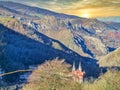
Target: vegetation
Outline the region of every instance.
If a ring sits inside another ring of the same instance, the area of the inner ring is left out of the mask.
[[[83,84],[82,89],[83,90],[120,90],[120,72],[115,70],[116,71],[111,71],[109,70],[108,72],[103,75],[102,75],[93,83],[88,83],[88,82]]]
[[[48,61],[43,64],[39,67],[38,66],[38,70],[35,70],[32,74],[29,79],[28,84],[25,85],[25,87],[23,87],[23,90],[34,90],[32,89],[37,90],[79,90],[81,89],[81,85],[73,81],[72,80],[71,78],[66,76],[67,75],[70,73],[69,69],[70,67],[71,66],[65,63],[64,64],[64,60],[57,61],[59,60],[56,59],[52,61]]]
[[[101,58],[99,61],[100,66],[107,67],[118,66],[119,68],[120,64],[120,48],[119,48],[114,51]]]
[[[3,47],[5,44],[4,42],[3,44],[2,37],[3,32],[0,31],[0,69],[4,68],[2,67],[5,66],[6,59],[4,55],[4,52]],[[1,90],[1,86],[4,86],[5,85],[5,81],[4,83],[1,79],[0,82],[0,90]]]
[[[2,68],[2,65],[3,67],[6,61],[4,53],[4,51],[3,47],[5,46],[5,42],[3,42],[3,35],[4,31],[0,31],[0,68]],[[1,29],[2,29],[2,28],[1,27]]]
[[[13,61],[8,61],[7,57],[6,59],[5,50],[4,48],[7,44],[8,43],[4,41],[4,34],[6,31],[7,30],[2,27],[0,27],[1,31],[0,32],[0,69],[1,67],[2,71],[7,72],[13,71],[17,69],[13,67],[19,67],[18,63],[12,62]],[[11,82],[15,81],[18,76],[18,74],[13,74],[11,75],[5,76],[4,75],[3,80],[7,82],[10,82],[13,81]]]
[[[86,56],[86,53],[85,55],[81,48],[76,45],[73,39],[71,32],[69,30],[63,29],[64,30],[57,31],[53,30],[49,30],[46,32],[44,32],[44,34],[54,39],[58,40],[62,43],[67,47],[81,55]],[[58,44],[54,43],[53,42],[53,47],[55,47],[57,49],[62,50],[60,46]]]
[[[63,76],[66,75],[70,73],[70,65],[67,64],[62,61],[64,60],[60,61],[59,61],[56,59],[52,61],[48,61],[43,64],[39,67],[37,68],[39,69],[35,70],[29,78],[28,82],[23,88],[23,90],[34,90],[32,89],[37,90],[120,90],[120,72],[116,70],[108,70],[107,73],[106,73],[102,75],[97,79],[93,82],[92,83],[88,81],[86,81],[82,84],[80,84],[72,80],[72,78],[68,77],[70,78]]]
[[[93,82],[88,82],[91,80],[85,81],[82,85],[74,81],[71,76],[67,77],[71,73],[70,65],[66,64],[63,60],[56,60],[58,59],[53,60],[51,59],[58,57],[66,60],[66,62],[72,63],[73,60],[77,62],[77,61],[81,60],[83,69],[86,71],[86,76],[90,76],[97,77],[100,71],[99,66],[94,58],[87,58],[95,55],[95,57],[103,55],[107,53],[105,49],[112,49],[116,48],[120,46],[120,23],[105,23],[99,21],[95,19],[91,19],[79,18],[62,14],[58,14],[53,12],[42,9],[36,8],[14,3],[7,2],[8,4],[4,3],[6,7],[1,3],[0,18],[0,68],[6,72],[11,72],[17,70],[22,70],[27,68],[28,70],[29,65],[33,65],[40,64],[46,62],[39,66],[37,70],[33,71],[33,72],[29,79],[27,84],[23,88],[23,90],[120,90],[120,72],[115,70],[113,71],[109,71],[101,76]],[[104,67],[110,67],[114,66],[120,68],[120,47],[118,50],[107,55],[101,59],[99,64]],[[19,78],[20,72],[15,74],[7,75],[3,77],[4,81],[0,80],[0,86],[3,86],[9,83],[19,83],[20,79]],[[53,61],[44,61],[49,59]],[[14,6],[12,9],[9,7]],[[32,23],[27,23],[30,21]],[[6,32],[3,34],[4,30]]]

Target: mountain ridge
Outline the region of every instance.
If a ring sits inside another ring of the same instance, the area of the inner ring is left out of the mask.
[[[107,17],[99,17],[101,18],[98,17],[97,19],[104,22],[113,22],[120,23],[120,16],[109,16]]]
[[[30,12],[34,12],[30,14],[34,14],[32,15],[36,14],[37,16],[37,14],[48,15],[52,15],[58,18],[80,18],[80,17],[72,15],[70,15],[59,13],[54,12],[49,10],[36,7],[26,5],[15,2],[7,1],[0,1],[0,5],[4,5],[2,6],[7,7],[14,10],[19,11],[20,10],[21,12],[29,15]],[[22,10],[18,9],[21,8]],[[28,8],[29,8],[29,9],[28,10]]]

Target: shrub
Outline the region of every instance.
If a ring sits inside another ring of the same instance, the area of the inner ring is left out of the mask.
[[[81,85],[73,81],[72,80],[70,77],[66,77],[66,75],[67,75],[71,72],[69,71],[70,65],[66,64],[63,60],[58,61],[60,60],[55,59],[55,60],[45,62],[44,64],[40,65],[40,68],[39,66],[37,71],[36,69],[29,78],[28,82],[23,88],[23,90],[34,90],[32,89],[37,90],[80,90],[81,86]]]
[[[115,70],[113,71],[108,70],[106,74],[105,72],[105,74],[100,76],[94,83],[90,83],[88,82],[83,84],[83,86],[82,90],[120,90],[120,72]]]

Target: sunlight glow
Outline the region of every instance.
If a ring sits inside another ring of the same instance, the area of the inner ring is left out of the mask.
[[[81,17],[88,18],[90,18],[90,14],[86,13],[85,13],[81,15]]]

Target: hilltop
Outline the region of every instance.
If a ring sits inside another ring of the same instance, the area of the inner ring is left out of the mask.
[[[101,58],[99,61],[100,66],[107,67],[118,66],[119,68],[120,64],[120,48],[119,48],[114,51]]]

